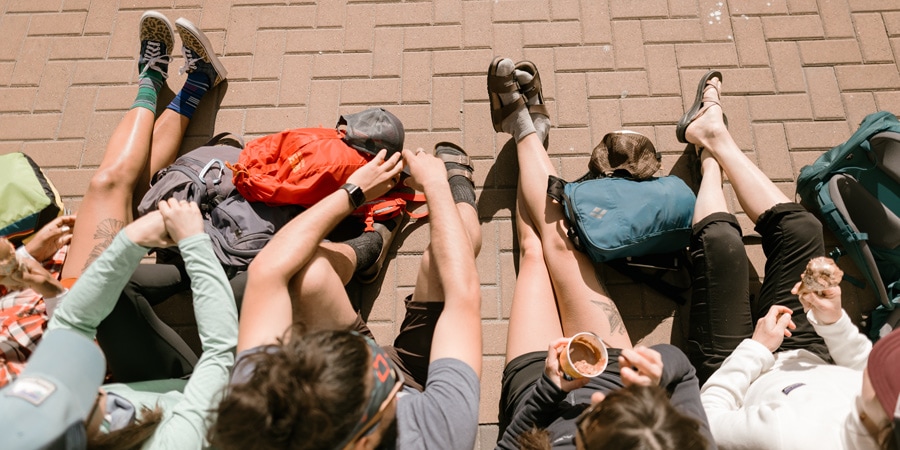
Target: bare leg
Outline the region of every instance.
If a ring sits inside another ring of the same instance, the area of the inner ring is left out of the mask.
[[[132,220],[132,201],[135,185],[148,159],[152,132],[155,118],[153,112],[145,108],[136,107],[128,111],[113,133],[108,143],[105,155],[98,170],[93,176],[78,212],[72,241],[62,273],[62,278],[74,278],[79,276],[93,260],[97,258],[122,228]]]
[[[632,348],[631,341],[619,311],[596,276],[594,265],[586,255],[576,250],[566,234],[562,207],[548,198],[545,191],[549,175],[556,175],[555,170],[537,134],[531,133],[517,143],[517,152],[519,164],[519,193],[528,214],[532,219],[536,230],[540,236],[544,255],[556,295],[563,330],[567,337],[582,331],[591,331],[599,335],[609,346],[617,348]]]
[[[355,265],[355,253],[347,244],[327,243],[320,245],[310,262],[291,279],[289,286],[294,319],[305,322],[309,331],[328,329],[347,329],[356,321],[357,314],[353,308],[345,289],[345,284],[352,276]]]
[[[138,204],[149,188],[151,177],[159,170],[172,164],[178,155],[185,132],[190,122],[189,118],[170,109],[165,109],[156,121],[153,129],[151,151],[148,163],[145,170],[141,172],[141,176],[136,185],[133,197],[134,204]]]
[[[541,242],[532,222],[524,210],[526,206],[519,200],[516,210],[516,227],[520,247],[519,262],[519,269],[510,313],[507,338],[506,363],[526,353],[545,350],[548,343],[562,336],[563,332],[550,277],[544,257]]]
[[[713,155],[723,169],[735,190],[738,200],[748,217],[755,223],[761,214],[777,204],[792,202],[740,149],[734,141],[724,124],[721,106],[713,105],[688,127],[685,134],[688,141],[703,147]],[[703,98],[717,98],[722,81],[714,78],[709,81],[716,89],[707,88]]]
[[[728,212],[727,205],[722,187],[722,181],[723,181],[721,169],[715,158],[707,151],[702,151],[701,156],[701,172],[703,176],[698,193],[693,215],[692,224],[696,224],[703,219],[716,212]]]
[[[417,276],[416,285],[412,299],[416,302],[442,302],[444,298],[444,292],[440,281],[438,272],[433,260],[434,258],[431,252],[431,244],[423,254]],[[482,241],[480,224],[476,209],[466,203],[457,203],[456,206],[475,253],[476,258],[480,250]]]

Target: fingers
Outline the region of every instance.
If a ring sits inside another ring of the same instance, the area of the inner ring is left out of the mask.
[[[798,281],[793,287],[790,292],[794,295],[798,295],[800,290],[800,287],[802,283],[802,281]]]

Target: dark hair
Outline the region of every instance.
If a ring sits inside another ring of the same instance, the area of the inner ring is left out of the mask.
[[[255,366],[252,376],[246,383],[232,385],[218,407],[215,422],[210,428],[208,437],[213,446],[222,449],[252,449],[275,448],[310,449],[329,448],[337,444],[349,434],[360,418],[365,407],[370,383],[369,349],[363,337],[345,330],[318,331],[304,334],[302,325],[294,325],[289,340],[281,339],[272,352],[260,351],[249,356],[249,363]]]
[[[96,433],[88,437],[88,448],[98,450],[116,450],[123,449],[128,450],[140,448],[143,443],[152,436],[162,419],[162,410],[158,406],[153,409],[143,406],[141,409],[141,419],[136,421],[121,429],[112,431],[109,433]]]
[[[539,429],[534,427],[529,430],[521,434],[517,438],[517,442],[519,446],[520,450],[551,450],[550,437],[549,432],[545,429]]]
[[[579,432],[584,448],[633,449],[676,449],[683,450],[707,448],[707,440],[700,432],[700,423],[695,419],[681,413],[672,406],[665,390],[657,386],[643,386],[633,385],[610,393],[604,400],[591,410],[581,423],[583,433]]]
[[[893,420],[890,420],[887,426],[880,430],[879,435],[877,438],[879,448],[883,450],[898,450],[898,444],[894,434],[894,424]]]

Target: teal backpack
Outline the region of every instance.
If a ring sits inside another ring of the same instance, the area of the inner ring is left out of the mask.
[[[822,155],[812,164],[802,168],[797,181],[797,193],[806,207],[819,214],[838,239],[840,246],[829,253],[834,259],[847,253],[860,270],[869,286],[873,288],[881,304],[873,314],[870,335],[874,340],[891,330],[889,314],[900,301],[900,208],[900,121],[891,113],[883,111],[868,115],[848,141],[831,149]],[[845,277],[849,281],[862,286],[859,282]]]

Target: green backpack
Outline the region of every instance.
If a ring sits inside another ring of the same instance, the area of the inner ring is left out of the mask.
[[[875,339],[890,330],[883,328],[889,314],[900,301],[900,121],[891,113],[882,111],[868,115],[849,140],[824,153],[812,164],[802,168],[797,181],[797,192],[803,204],[821,216],[827,226],[834,232],[841,246],[830,253],[833,259],[847,253],[863,274],[868,285],[873,288],[881,304],[872,317],[871,337]]]
[[[24,153],[16,152],[0,155],[0,217],[0,236],[4,236],[16,245],[59,215],[62,209],[62,202],[56,189],[37,164]]]

